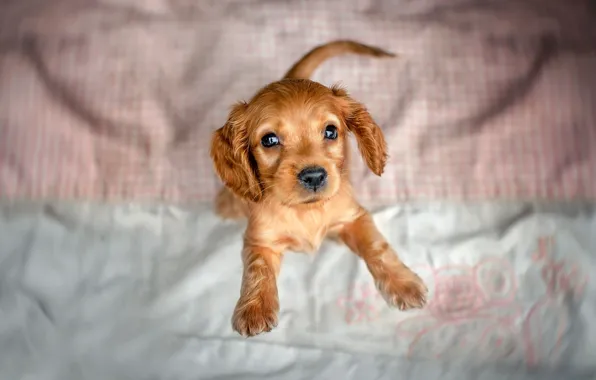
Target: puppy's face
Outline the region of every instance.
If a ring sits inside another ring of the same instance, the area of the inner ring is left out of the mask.
[[[253,102],[253,107],[259,110],[258,121],[250,131],[250,150],[255,161],[263,189],[287,205],[314,203],[331,197],[337,193],[342,180],[345,160],[346,128],[340,110],[335,103],[330,91],[318,91],[293,93],[291,97],[280,97],[267,93]]]
[[[211,152],[217,172],[229,188],[237,194],[255,202],[269,196],[288,206],[316,203],[333,197],[339,190],[343,181],[347,180],[346,169],[347,136],[350,131],[355,134],[362,154],[369,167],[378,175],[382,173],[386,158],[386,146],[382,133],[363,106],[349,98],[343,90],[336,88],[331,89],[310,80],[284,80],[270,85],[261,90],[248,104],[242,103],[234,107],[226,124],[215,133],[212,143]]]

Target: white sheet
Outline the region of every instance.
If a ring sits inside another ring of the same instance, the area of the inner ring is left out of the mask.
[[[427,203],[399,205],[376,212],[375,220],[407,264],[417,269],[432,290],[429,306],[423,311],[406,313],[388,309],[375,293],[365,266],[343,247],[328,242],[315,257],[288,253],[284,261],[279,282],[281,309],[279,326],[272,333],[246,340],[232,332],[229,319],[239,292],[241,270],[240,253],[243,225],[220,221],[205,207],[176,208],[163,206],[102,206],[76,203],[50,205],[14,204],[0,207],[0,379],[81,379],[423,379],[593,379],[596,374],[596,286],[589,276],[596,272],[596,214],[592,205],[544,205],[513,203],[466,205]]]

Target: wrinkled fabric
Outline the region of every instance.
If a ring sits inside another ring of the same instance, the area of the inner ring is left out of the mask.
[[[278,281],[280,304],[279,324],[273,332],[245,340],[232,330],[230,319],[239,293],[242,268],[240,255],[244,223],[221,222],[207,207],[186,208],[159,206],[103,206],[80,203],[60,204],[15,204],[0,207],[0,379],[80,380],[103,379],[398,379],[593,379],[596,374],[594,354],[596,347],[596,288],[592,277],[596,270],[596,216],[593,205],[510,203],[458,204],[421,202],[391,206],[373,213],[376,223],[406,264],[422,276],[431,291],[425,309],[405,312],[388,308],[376,290],[364,263],[339,244],[326,242],[319,253],[312,256],[290,253],[285,255]]]

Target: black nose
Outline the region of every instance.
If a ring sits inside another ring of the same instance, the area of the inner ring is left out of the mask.
[[[298,174],[298,178],[303,187],[307,189],[315,192],[326,184],[327,176],[327,172],[321,167],[316,166],[312,167],[308,167],[304,169]]]

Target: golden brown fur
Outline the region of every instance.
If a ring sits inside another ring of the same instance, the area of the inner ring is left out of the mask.
[[[421,279],[402,263],[376,227],[370,215],[354,198],[348,172],[348,134],[354,134],[361,154],[371,171],[380,176],[383,172],[387,157],[387,147],[383,135],[364,105],[351,98],[346,91],[338,87],[329,88],[308,79],[314,69],[327,58],[349,52],[381,57],[393,55],[380,49],[349,41],[337,41],[315,48],[292,67],[283,80],[266,85],[250,101],[235,104],[225,125],[214,133],[211,145],[211,154],[217,173],[226,185],[216,198],[216,210],[221,216],[229,218],[248,217],[248,224],[244,238],[243,261],[244,265],[241,292],[232,321],[234,329],[244,336],[252,336],[270,330],[276,325],[279,306],[276,281],[283,254],[286,250],[315,252],[325,237],[332,237],[344,242],[351,250],[364,260],[379,290],[390,305],[405,309],[424,306],[427,291]],[[314,166],[323,168],[327,174],[325,185],[313,191],[304,187],[297,178],[302,169]],[[279,138],[279,145],[266,147],[260,143],[263,136],[272,133]],[[324,138],[327,127],[337,131],[334,139]]]

